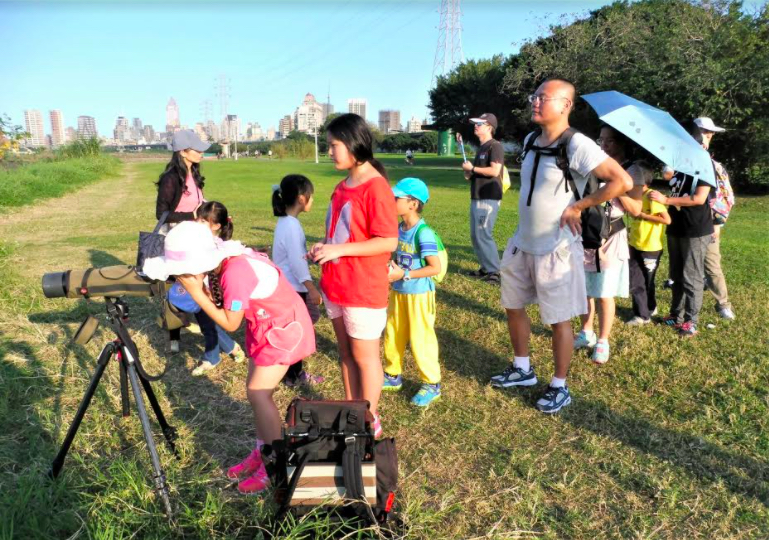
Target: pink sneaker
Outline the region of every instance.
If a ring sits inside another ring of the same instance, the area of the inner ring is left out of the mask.
[[[258,469],[251,475],[238,483],[238,492],[245,494],[251,494],[258,493],[266,489],[269,484],[269,479],[264,465],[262,462]]]
[[[383,429],[381,423],[381,419],[378,413],[373,414],[374,421],[371,423],[374,434],[374,439],[380,439],[383,435]]]
[[[227,478],[236,479],[250,476],[254,473],[261,467],[263,468],[263,463],[259,449],[254,449],[251,454],[241,462],[227,470]]]

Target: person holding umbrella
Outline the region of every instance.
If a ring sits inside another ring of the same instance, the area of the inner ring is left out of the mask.
[[[583,260],[584,252],[581,241],[581,211],[624,194],[632,188],[632,180],[625,170],[587,137],[570,129],[569,119],[576,97],[575,87],[564,79],[549,79],[540,85],[534,94],[529,96],[532,120],[540,128],[526,138],[526,144],[533,137],[532,151],[527,153],[521,165],[521,185],[518,226],[504,253],[501,267],[502,303],[507,312],[508,326],[515,356],[512,364],[500,374],[491,378],[491,385],[498,387],[533,386],[538,382],[529,359],[530,321],[525,309],[528,304],[538,303],[542,322],[551,325],[553,333],[552,342],[555,365],[554,375],[535,407],[545,413],[555,413],[572,402],[566,381],[574,346],[571,318],[588,312]],[[552,153],[565,133],[571,135],[565,150],[567,161],[565,170],[559,167],[560,160]],[[583,196],[588,178],[591,174],[605,183],[596,192]],[[568,187],[567,174],[571,176],[579,193]]]
[[[504,149],[501,143],[492,137],[498,126],[496,115],[489,113],[485,113],[476,118],[471,118],[470,122],[474,124],[474,133],[480,142],[480,146],[472,163],[464,161],[462,165],[465,179],[471,183],[470,230],[472,245],[480,267],[468,275],[491,283],[500,284],[500,262],[498,249],[493,236],[493,231],[503,196],[502,171],[504,164]]]
[[[672,221],[667,229],[668,252],[670,261],[670,277],[673,281],[670,314],[663,319],[665,324],[677,330],[682,337],[694,337],[697,333],[697,325],[703,299],[705,267],[705,256],[714,231],[713,219],[708,201],[712,187],[705,183],[697,184],[694,177],[678,171],[673,179],[672,195],[668,198],[655,190],[649,195],[650,199],[669,207],[668,212]],[[690,133],[698,143],[702,144],[702,134],[696,125],[692,125]]]

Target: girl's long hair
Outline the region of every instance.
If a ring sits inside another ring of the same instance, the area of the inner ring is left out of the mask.
[[[347,113],[334,118],[327,127],[327,131],[333,138],[342,142],[359,163],[370,163],[385,179],[389,179],[386,171],[381,162],[374,158],[374,138],[372,133],[365,120],[358,115],[351,113]]]
[[[168,174],[178,181],[178,186],[184,191],[186,188],[186,179],[188,171],[180,151],[175,151],[173,154],[164,171],[160,176],[156,184],[158,187],[162,181]],[[193,163],[191,167],[191,173],[195,182],[199,189],[203,189],[206,178],[201,175],[199,163]]]
[[[280,217],[287,215],[286,211],[295,204],[299,196],[303,195],[308,198],[314,193],[314,188],[312,183],[307,177],[297,174],[291,174],[284,177],[281,182],[279,187],[273,191],[272,198],[272,203],[274,215]]]
[[[203,219],[211,223],[221,225],[217,234],[220,239],[226,241],[232,239],[233,229],[233,225],[228,213],[227,208],[221,203],[217,201],[209,201],[200,206],[197,213],[199,219]]]

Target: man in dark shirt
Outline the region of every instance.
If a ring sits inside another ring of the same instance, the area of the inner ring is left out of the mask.
[[[502,170],[504,163],[504,150],[502,144],[492,137],[498,125],[495,114],[485,113],[479,117],[469,119],[474,125],[474,133],[480,141],[480,146],[472,163],[465,161],[462,166],[465,178],[471,182],[470,229],[473,248],[480,265],[479,269],[469,273],[474,277],[478,277],[489,282],[499,284],[500,259],[496,243],[493,237],[493,230],[500,207],[503,194],[502,181]]]

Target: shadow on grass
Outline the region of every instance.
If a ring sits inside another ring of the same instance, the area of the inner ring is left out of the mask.
[[[602,402],[583,401],[577,397],[573,410],[565,410],[560,419],[578,428],[589,430],[600,436],[613,438],[625,445],[669,463],[684,470],[693,477],[717,484],[722,484],[734,494],[753,498],[769,507],[769,463],[761,461],[726,450],[698,436],[658,426],[643,418],[642,414],[627,415],[618,413]]]

